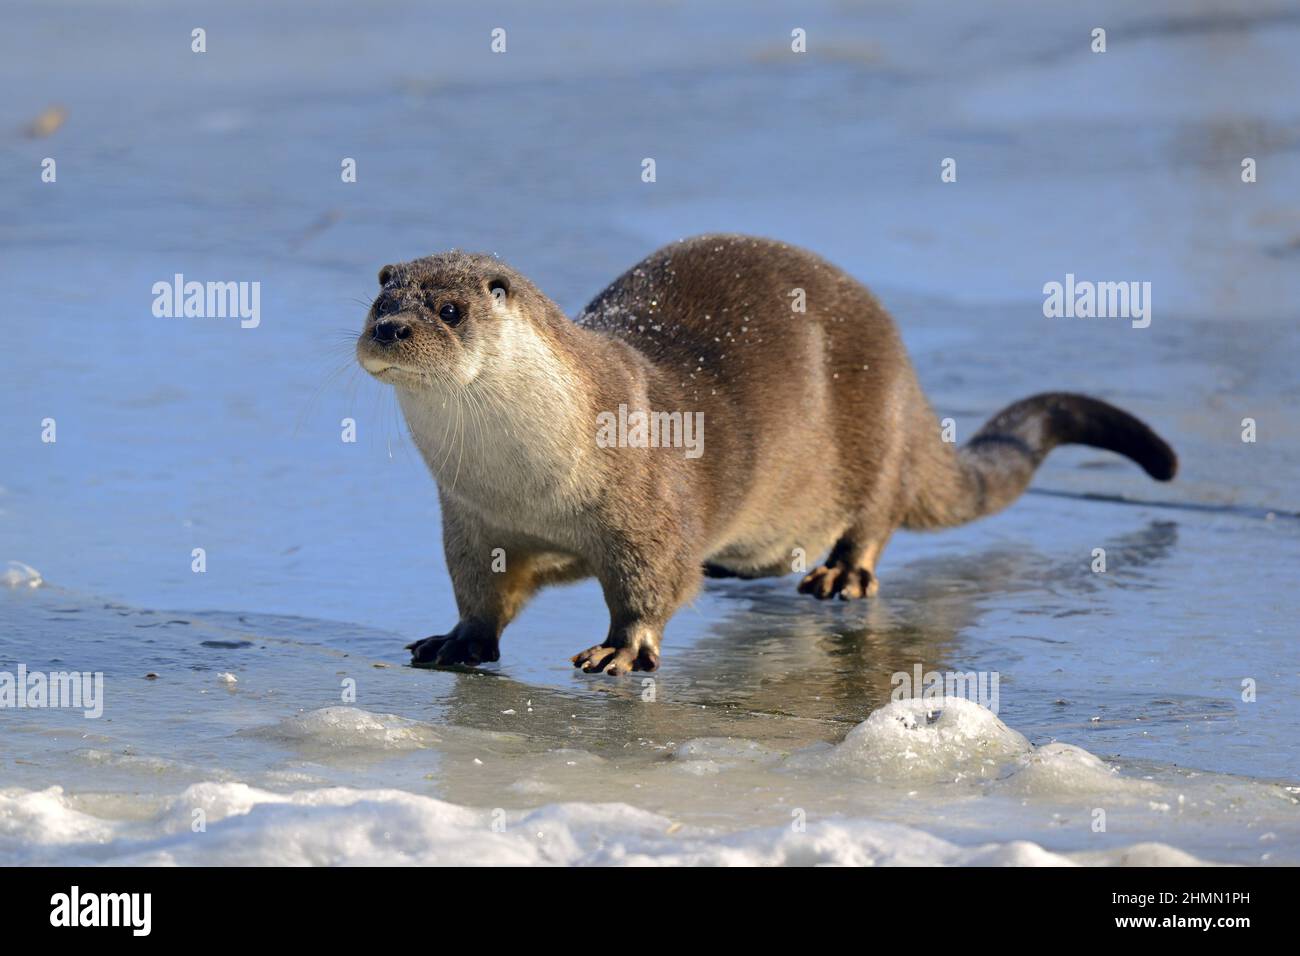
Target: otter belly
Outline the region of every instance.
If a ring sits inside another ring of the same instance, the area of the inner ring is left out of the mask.
[[[775,529],[770,525],[756,525],[710,551],[705,558],[706,567],[710,565],[733,576],[744,578],[782,576],[806,568],[831,546],[844,530],[844,519],[837,515],[823,513],[797,529]]]

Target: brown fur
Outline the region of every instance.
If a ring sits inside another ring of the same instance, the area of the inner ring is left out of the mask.
[[[876,592],[875,563],[894,529],[948,527],[1001,509],[1021,493],[1042,457],[1057,443],[1080,442],[1127,453],[1163,481],[1174,474],[1174,453],[1142,423],[1103,402],[1067,394],[1035,396],[1002,411],[961,451],[944,442],[890,317],[863,284],[809,252],[765,239],[719,234],[683,240],[658,251],[620,277],[571,322],[528,280],[491,257],[448,252],[381,271],[382,291],[358,343],[359,357],[372,373],[396,386],[412,433],[440,486],[446,553],[462,619],[450,633],[411,644],[414,663],[442,665],[497,660],[499,633],[538,587],[594,574],[602,586],[612,619],[606,641],[573,657],[575,666],[614,674],[657,667],[662,627],[697,588],[702,573],[751,577],[789,573],[796,554],[831,554],[798,588],[819,597],[859,598]],[[680,448],[597,447],[597,414],[628,409],[704,414],[703,455],[688,459]],[[379,343],[372,334],[382,318],[407,330],[402,338]],[[462,318],[452,326],[437,318],[444,302],[457,302]],[[806,294],[806,313],[791,310],[795,289]],[[492,571],[493,549],[503,549],[506,571]],[[494,280],[509,287],[496,299],[488,290]]]

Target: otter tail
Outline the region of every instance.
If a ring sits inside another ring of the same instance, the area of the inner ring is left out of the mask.
[[[958,525],[1001,510],[1022,494],[1039,464],[1054,447],[1063,444],[1082,444],[1114,451],[1133,460],[1156,480],[1168,481],[1176,474],[1177,458],[1170,446],[1137,418],[1105,402],[1071,393],[1045,393],[1016,402],[998,413],[960,450],[936,439],[919,450],[918,485],[903,519],[904,528],[929,529]],[[933,435],[933,424],[926,429]]]

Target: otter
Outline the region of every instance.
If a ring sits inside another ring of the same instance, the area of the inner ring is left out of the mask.
[[[580,670],[615,675],[658,668],[664,625],[708,575],[753,578],[792,573],[799,555],[829,554],[797,587],[816,598],[862,599],[878,592],[877,563],[894,530],[952,527],[998,511],[1020,496],[1046,454],[1059,444],[1082,443],[1128,456],[1160,482],[1174,477],[1176,454],[1145,423],[1103,401],[1071,393],[1041,393],[1003,408],[960,448],[944,439],[891,318],[866,286],[811,252],[768,239],[718,233],[686,239],[662,248],[620,276],[572,320],[527,278],[493,256],[452,251],[385,267],[356,347],[360,364],[375,378],[394,387],[411,435],[438,486],[445,552],[460,617],[450,631],[408,644],[414,666],[473,665],[498,660],[501,632],[539,587],[595,576],[611,614],[606,639],[570,658]],[[687,421],[699,423],[697,455],[679,441]]]

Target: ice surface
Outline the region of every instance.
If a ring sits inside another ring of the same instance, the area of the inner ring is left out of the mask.
[[[169,689],[188,711],[164,734],[156,728],[157,697],[136,698],[125,673],[109,683],[112,723],[97,723],[95,736],[62,733],[72,716],[21,711],[7,728],[14,764],[0,799],[0,861],[12,863],[422,864],[426,863],[599,864],[1107,865],[1296,860],[1300,855],[1296,796],[1283,787],[1225,775],[1122,766],[1065,743],[1033,744],[986,708],[959,698],[887,701],[853,727],[818,724],[812,735],[789,735],[770,717],[745,726],[770,729],[761,739],[700,734],[718,724],[710,706],[639,703],[589,723],[601,711],[565,692],[462,674],[437,680],[454,698],[430,711],[427,673],[388,668],[275,636],[276,626],[327,635],[330,625],[244,617],[241,622],[263,651],[236,693],[211,694],[208,675],[170,666],[191,659],[197,636],[227,661],[259,646],[211,623],[181,639],[160,662],[158,639],[137,625],[150,615],[84,607],[68,617],[113,642],[119,659],[147,649],[161,675],[138,683],[147,696]],[[417,717],[336,704],[285,714],[286,705],[354,676],[359,692]],[[28,610],[79,610],[67,597],[28,591]],[[1106,826],[1094,831],[1097,809],[1105,810]],[[199,615],[173,635],[202,625]],[[53,776],[62,786],[34,785]]]
[[[475,9],[394,0],[385,19],[345,0],[318,0],[313,18],[250,0],[228,0],[207,58],[189,53],[186,15],[158,6],[63,1],[8,10],[0,48],[0,141],[9,156],[0,266],[9,331],[0,360],[0,562],[0,667],[104,672],[105,719],[61,711],[0,712],[0,862],[253,862],[1300,863],[1300,694],[1296,679],[1300,348],[1297,3],[1244,12],[1232,2],[1094,3],[1089,14],[1042,2],[801,4],[811,53],[789,57],[790,6],[763,2],[493,7],[512,26],[509,56],[491,57]],[[670,625],[652,703],[639,679],[614,683],[575,675],[566,658],[604,636],[604,600],[591,583],[543,594],[506,633],[502,661],[472,674],[408,670],[402,646],[455,620],[432,483],[404,436],[391,395],[357,369],[350,348],[380,264],[455,246],[500,252],[571,312],[657,245],[703,230],[747,230],[810,246],[872,285],[894,315],[937,414],[954,417],[963,438],[1006,402],[1052,387],[1092,391],[1148,418],[1179,450],[1182,473],[1167,487],[1103,452],[1063,448],[1044,463],[1032,492],[1001,516],[938,536],[896,535],[882,561],[882,595],[865,607],[821,606],[793,594],[793,582],[713,582]],[[1154,281],[1152,327],[1044,320],[1040,287],[1065,275]],[[175,274],[263,283],[261,327],[152,318],[150,285]],[[891,676],[915,667],[1002,674],[999,715],[950,701],[934,719],[891,697]],[[68,116],[55,135],[26,140],[19,131],[57,100]],[[1109,28],[1109,53],[1086,52],[1094,15]],[[338,182],[339,159],[358,157],[358,183]],[[43,157],[59,158],[58,185],[38,181]],[[958,183],[939,184],[938,162],[958,158]],[[660,160],[653,188],[638,179],[643,156]],[[1259,160],[1259,182],[1240,182],[1242,156]],[[1245,416],[1260,422],[1258,443],[1238,439]],[[359,442],[339,442],[342,418],[357,420]],[[58,443],[39,441],[44,417],[58,420]],[[1088,570],[1094,547],[1108,552],[1107,574]],[[194,547],[207,549],[207,573],[191,573]]]
[[[584,864],[717,865],[1070,865],[1074,858],[1022,840],[962,847],[908,826],[862,819],[805,822],[802,827],[784,826],[714,832],[622,803],[550,803],[531,810],[471,809],[399,790],[329,787],[283,793],[254,789],[243,783],[195,783],[163,803],[150,820],[115,820],[101,815],[109,808],[93,799],[72,799],[57,786],[41,791],[0,791],[0,843],[8,863],[70,863],[250,865],[390,865],[470,863],[478,865]],[[342,737],[355,743],[391,722],[353,709],[333,708],[309,715],[294,726],[329,747]],[[949,702],[946,713],[959,713],[961,743],[954,749],[952,726],[915,744],[934,766],[965,762],[969,745],[979,748],[979,727],[992,728],[987,719]],[[1146,864],[1179,865],[1198,861],[1165,845],[1145,844],[1087,854],[1089,864],[1117,864],[1140,857]],[[877,734],[881,725],[899,723],[900,709],[891,705],[854,730]],[[734,742],[722,750],[749,756],[758,748]],[[1016,736],[1004,727],[995,737]],[[697,760],[701,748],[689,748]]]
[[[312,711],[302,715],[286,718],[275,725],[247,732],[270,740],[319,749],[355,748],[367,751],[417,748],[439,741],[432,729],[399,716],[372,714],[354,707],[338,706]]]

